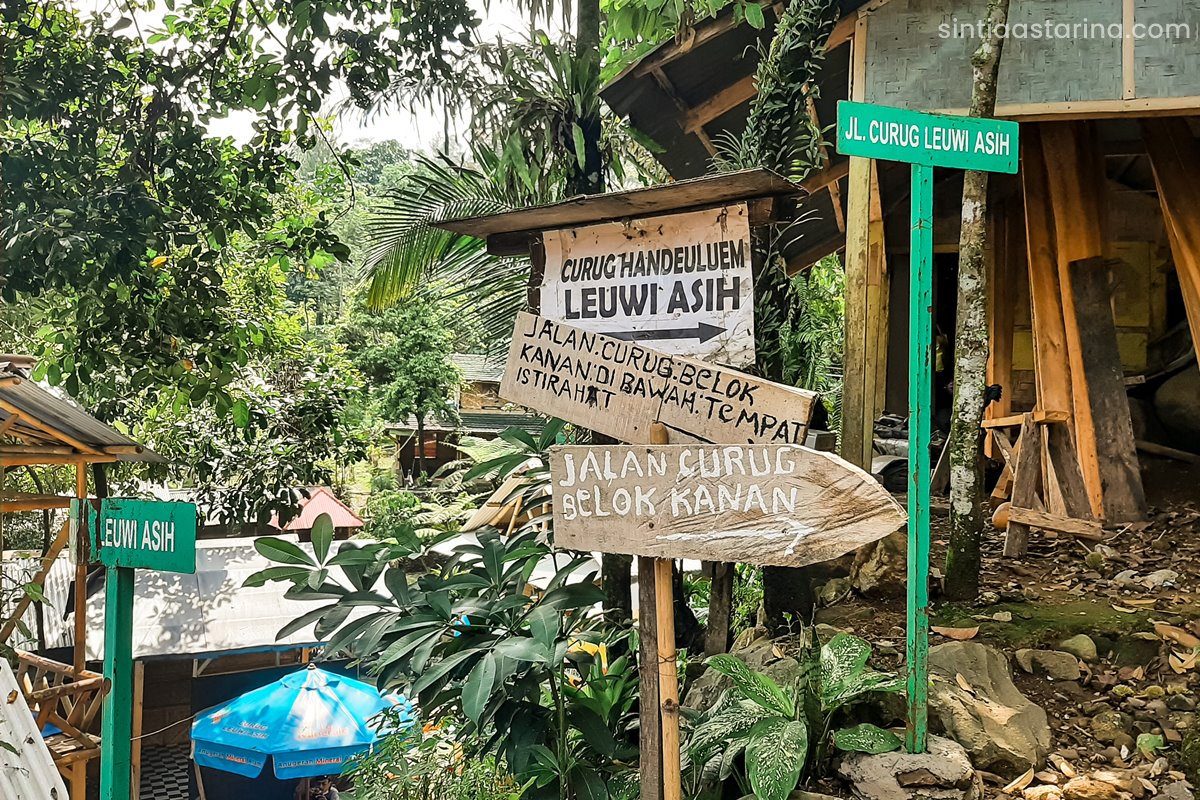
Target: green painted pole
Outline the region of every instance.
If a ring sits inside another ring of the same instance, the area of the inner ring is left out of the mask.
[[[909,529],[907,559],[907,695],[906,746],[909,753],[925,752],[928,726],[928,589],[930,542],[930,438],[933,353],[932,340],[933,194],[932,167],[913,163],[911,202],[909,401],[909,482],[908,503]]]
[[[104,674],[111,684],[102,706],[100,797],[106,800],[128,800],[131,796],[131,773],[133,680],[132,637],[135,569],[126,567],[109,567],[106,574]]]

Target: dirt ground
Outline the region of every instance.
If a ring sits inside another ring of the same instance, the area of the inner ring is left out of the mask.
[[[1196,710],[1200,665],[1200,466],[1148,458],[1143,471],[1152,513],[1148,522],[1117,527],[1102,546],[1034,531],[1027,556],[1017,561],[1001,556],[1003,534],[998,531],[984,544],[983,595],[971,605],[946,602],[934,592],[931,624],[963,639],[977,627],[970,639],[995,646],[1009,653],[1017,686],[1049,713],[1054,750],[1078,770],[1132,769],[1151,784],[1200,773],[1200,757],[1187,755],[1184,742],[1198,725]],[[820,611],[816,620],[854,631],[872,642],[882,666],[901,667],[905,643],[903,594],[890,598],[848,597]],[[1011,658],[1019,648],[1057,649],[1060,642],[1082,632],[1096,641],[1099,658],[1085,665],[1079,681],[1054,681],[1022,671]],[[944,513],[935,513],[932,525],[934,570],[943,563],[949,522]],[[1097,715],[1119,711],[1127,732],[1124,736],[1098,735]],[[1163,736],[1165,747],[1151,754],[1139,753],[1135,743],[1140,734]],[[1049,767],[1032,784],[1064,782],[1069,776]],[[999,796],[1003,779],[987,775],[990,796]],[[934,632],[931,646],[951,640]]]

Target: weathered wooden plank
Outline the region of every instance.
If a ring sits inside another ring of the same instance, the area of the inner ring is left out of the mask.
[[[1097,516],[1106,517],[1105,485],[1098,442],[1099,435],[1088,398],[1090,378],[1086,376],[1082,361],[1082,348],[1093,332],[1078,319],[1070,265],[1076,261],[1102,257],[1104,249],[1103,221],[1104,167],[1092,123],[1073,122],[1042,124],[1041,131],[1054,227],[1056,258],[1072,394],[1076,448],[1093,511]]]
[[[1046,426],[1043,432],[1049,464],[1053,473],[1066,517],[1084,520],[1094,519],[1086,488],[1076,455],[1071,428],[1065,424],[1052,424]]]
[[[996,429],[1021,425],[1029,418],[1036,423],[1059,423],[1068,422],[1071,417],[1068,411],[1037,409],[1031,412],[984,420],[980,426],[985,429]]]
[[[1136,443],[1137,449],[1149,454],[1188,463],[1196,464],[1200,464],[1200,455],[1190,452],[1147,441],[1139,440]]]
[[[904,523],[903,509],[868,473],[832,455],[789,445],[768,446],[665,445],[657,446],[562,447],[551,451],[556,545],[570,549],[795,567],[828,560],[892,533]]]
[[[1200,188],[1195,177],[1200,174],[1200,150],[1185,119],[1164,119],[1142,120],[1141,127],[1153,167],[1159,200],[1163,211],[1174,261],[1193,341],[1200,351]]]
[[[502,398],[631,443],[649,443],[654,421],[704,440],[725,443],[804,443],[816,397],[814,393],[765,381],[739,372],[682,356],[669,356],[644,347],[521,312],[517,320],[500,391]]]
[[[1102,526],[1097,522],[1056,515],[1032,509],[1017,507],[1015,504],[1009,508],[1009,532],[1017,525],[1058,532],[1093,541],[1102,541],[1106,538]]]
[[[1028,270],[1031,300],[1037,403],[1041,409],[1071,409],[1072,403],[1069,364],[1055,249],[1049,194],[1047,169],[1042,150],[1038,126],[1031,126],[1021,133],[1022,177],[1024,191]]]
[[[1110,273],[1102,258],[1094,258],[1070,263],[1070,281],[1076,322],[1082,334],[1079,343],[1079,362],[1083,380],[1076,380],[1075,400],[1078,409],[1081,400],[1085,402],[1092,422],[1092,445],[1097,457],[1096,467],[1103,487],[1101,518],[1108,522],[1128,522],[1146,519],[1147,507],[1137,456],[1128,398],[1125,387],[1111,299]]]
[[[1020,445],[1014,477],[1012,496],[1012,507],[1033,508],[1038,501],[1038,494],[1042,481],[1041,458],[1042,452],[1041,431],[1039,427],[1031,418],[1027,418],[1022,427],[1019,441]],[[1019,557],[1026,552],[1029,530],[1028,526],[1019,522],[1014,522],[1010,516],[1003,551],[1004,555],[1010,557]]]

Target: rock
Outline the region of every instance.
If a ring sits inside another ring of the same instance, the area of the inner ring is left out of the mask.
[[[1062,800],[1062,795],[1060,787],[1050,785],[1040,785],[1028,787],[1022,791],[1022,795],[1025,800]]]
[[[1120,800],[1120,791],[1111,784],[1085,776],[1079,776],[1068,781],[1063,787],[1062,793],[1064,800]]]
[[[1059,644],[1058,649],[1071,654],[1086,662],[1095,662],[1098,658],[1097,645],[1087,634],[1078,634],[1063,641]]]
[[[1161,787],[1159,793],[1156,797],[1162,800],[1195,800],[1195,796],[1188,784],[1183,781],[1177,781]]]
[[[902,530],[861,548],[856,554],[850,570],[850,581],[854,590],[866,597],[889,597],[902,596],[905,591],[907,564],[907,534]]]
[[[929,652],[929,666],[936,679],[930,692],[930,719],[935,730],[955,740],[965,748],[978,768],[1013,777],[1041,763],[1050,748],[1050,730],[1045,711],[1022,694],[1013,683],[1007,660],[998,650],[976,642],[951,642],[933,647]],[[967,692],[956,682],[956,675],[961,675],[973,691]]]
[[[1140,588],[1140,583],[1137,578],[1137,574],[1135,570],[1124,570],[1116,574],[1112,579],[1113,584],[1119,588]]]
[[[821,586],[818,595],[821,605],[827,607],[836,604],[846,597],[851,592],[851,583],[849,578],[841,577],[843,578],[833,578]]]
[[[1105,711],[1093,716],[1090,725],[1093,735],[1098,741],[1116,744],[1119,737],[1123,735],[1127,735],[1132,728],[1132,720],[1127,714],[1117,711]]]
[[[1175,447],[1200,451],[1200,405],[1195,402],[1200,393],[1200,371],[1193,369],[1185,369],[1163,383],[1154,394],[1154,406],[1158,418],[1171,437],[1170,443]]]
[[[928,739],[927,753],[911,754],[901,751],[874,755],[862,753],[850,753],[843,757],[838,766],[838,774],[850,784],[854,796],[869,800],[983,800],[983,788],[966,752],[959,744],[944,738],[930,735]]]
[[[800,663],[789,656],[780,656],[774,641],[764,636],[752,640],[740,647],[744,637],[740,637],[730,652],[744,661],[752,670],[766,674],[780,684],[785,686],[796,681],[800,672]],[[706,710],[715,704],[725,690],[732,686],[732,681],[714,670],[708,668],[690,685],[682,705],[700,711]]]
[[[1022,670],[1028,673],[1048,676],[1051,680],[1062,681],[1076,681],[1080,679],[1081,675],[1077,657],[1067,652],[1044,650],[1022,649],[1015,652],[1015,659]]]
[[[1176,711],[1195,711],[1197,706],[1196,700],[1192,697],[1186,694],[1175,694],[1170,696],[1166,702],[1167,707],[1171,710]]]

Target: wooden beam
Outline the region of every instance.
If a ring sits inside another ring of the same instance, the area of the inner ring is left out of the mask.
[[[685,120],[689,112],[688,106],[679,96],[675,88],[661,68],[656,67],[649,70],[649,73],[665,94],[669,97],[677,112]],[[718,152],[704,129],[700,128],[694,132],[710,155],[715,158]]]
[[[710,96],[704,102],[688,111],[685,118],[684,131],[688,133],[694,133],[705,125],[753,98],[756,93],[756,75],[750,74]]]
[[[831,165],[811,175],[798,185],[809,194],[815,194],[823,189],[836,185],[840,181],[848,176],[850,169],[850,158]]]
[[[1062,312],[1062,298],[1057,269],[1055,235],[1052,220],[1049,195],[1049,180],[1038,125],[1023,129],[1021,141],[1023,189],[1028,272],[1030,289],[1037,406],[1041,408],[1070,409],[1072,404],[1066,336]]]
[[[1148,454],[1162,457],[1193,464],[1200,464],[1200,455],[1155,443],[1142,440],[1135,442],[1138,449]]]
[[[1010,199],[1000,204],[993,225],[993,246],[989,260],[990,278],[989,307],[989,357],[987,367],[987,384],[1002,386],[1002,395],[1000,399],[989,404],[985,412],[987,418],[992,419],[1009,415],[1012,407],[1013,382],[1012,375],[1015,307],[1017,303],[1018,270],[1021,266],[1021,255],[1024,245],[1022,234],[1023,226],[1014,213],[1015,203]],[[986,439],[986,455],[995,456],[993,438]]]
[[[1097,514],[1096,493],[1088,489],[1094,517],[1112,524],[1145,520],[1148,512],[1137,456],[1128,397],[1125,387],[1112,304],[1111,273],[1104,259],[1098,257],[1074,262],[1069,265],[1071,296],[1074,317],[1080,333],[1078,359],[1080,373],[1075,388],[1077,440],[1086,435],[1092,436],[1089,446],[1096,460],[1095,467],[1100,486],[1100,509]],[[1083,428],[1081,409],[1085,409],[1091,428]]]
[[[1075,438],[1080,464],[1094,513],[1099,519],[1105,516],[1104,500],[1105,488],[1102,480],[1096,428],[1088,398],[1090,378],[1084,374],[1082,359],[1082,346],[1087,334],[1077,318],[1077,309],[1072,289],[1070,263],[1103,257],[1103,164],[1095,145],[1094,128],[1088,123],[1049,123],[1039,126],[1054,230],[1055,257],[1071,391],[1071,408],[1074,414]]]
[[[840,19],[835,25],[826,43],[825,47],[826,51],[832,50],[852,40],[857,26],[858,18],[857,14],[851,14]]]
[[[1122,96],[1125,101],[1136,99],[1136,82],[1135,39],[1131,34],[1135,27],[1135,0],[1122,0],[1122,18],[1123,30],[1128,32],[1122,40],[1122,56],[1121,60],[1123,89]]]
[[[48,455],[40,456],[18,455],[4,455],[4,462],[6,467],[25,466],[70,465],[84,463],[111,463],[118,460],[116,456],[81,454],[75,455]]]
[[[9,435],[10,430],[17,422],[19,418],[15,415],[9,415],[7,418],[0,422],[0,436]]]
[[[1038,424],[1068,422],[1071,418],[1071,413],[1064,411],[1037,409],[1032,412],[1012,415],[982,421],[981,428],[988,429],[995,429],[1023,425],[1026,419]]]
[[[1200,353],[1200,185],[1196,184],[1200,171],[1200,149],[1185,120],[1167,120],[1143,120],[1141,127],[1153,167],[1160,205],[1163,212],[1174,263],[1194,344]]]
[[[1034,506],[1038,499],[1038,492],[1042,482],[1041,455],[1041,428],[1031,419],[1027,419],[1023,425],[1020,436],[1020,446],[1014,478],[1012,497],[1012,507],[1030,508]],[[1004,544],[1003,553],[1006,557],[1020,557],[1026,552],[1029,532],[1029,527],[1018,521],[1014,522],[1010,512],[1009,522]]]
[[[1092,541],[1102,541],[1106,538],[1103,527],[1097,521],[1081,520],[1047,513],[1032,509],[1018,507],[1015,502],[1009,509],[1009,531],[1011,532],[1014,524],[1019,526],[1053,531]]]
[[[1080,469],[1074,444],[1071,425],[1059,423],[1047,425],[1044,429],[1043,436],[1049,470],[1044,470],[1044,474],[1052,474],[1057,493],[1066,516],[1074,519],[1089,520],[1094,519],[1083,477]]]
[[[868,282],[871,232],[870,212],[871,160],[851,157],[850,166],[845,263],[846,274],[844,367],[840,453],[843,459],[868,470],[872,459],[871,413],[867,401],[867,385],[871,386],[872,398],[874,389],[873,376],[868,374],[867,331],[869,308]]]
[[[86,668],[86,656],[87,644],[86,640],[87,622],[87,589],[86,585],[87,565],[81,558],[75,569],[74,647],[74,668],[76,676],[82,674]],[[87,465],[79,462],[76,466],[76,497],[82,499],[87,497]],[[108,578],[113,581],[115,573],[109,573]],[[108,613],[115,613],[110,608]]]
[[[0,390],[11,386],[16,386],[21,384],[23,379],[18,376],[2,376],[0,379]]]
[[[998,104],[995,117],[1024,122],[1038,122],[1092,120],[1126,116],[1149,117],[1194,116],[1200,104],[1200,96],[1151,98],[1043,103]],[[953,108],[931,109],[929,113],[936,113],[960,116],[967,114],[967,108]]]

